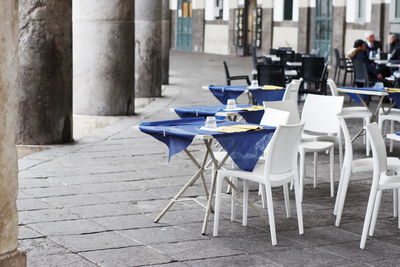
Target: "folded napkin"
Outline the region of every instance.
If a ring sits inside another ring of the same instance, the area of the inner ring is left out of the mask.
[[[400,89],[398,88],[386,88],[386,91],[391,92],[400,92]]]
[[[261,126],[244,124],[237,124],[235,125],[219,127],[215,130],[219,132],[231,133],[240,132],[244,132],[254,130],[259,130],[263,129]]]
[[[260,89],[265,90],[279,90],[284,88],[280,86],[270,85],[265,85]]]
[[[250,106],[252,107],[237,108],[233,109],[229,109],[229,110],[242,111],[257,111],[264,110],[263,106]]]

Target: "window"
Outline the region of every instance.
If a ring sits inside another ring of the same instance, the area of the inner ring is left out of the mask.
[[[357,0],[357,20],[361,21],[365,21],[366,15],[366,0]]]
[[[293,16],[293,0],[284,0],[284,12],[283,16],[284,15],[283,19],[286,20],[292,20]]]
[[[395,0],[395,18],[400,18],[400,0]]]
[[[205,18],[207,21],[218,20],[225,20],[225,21],[229,20],[229,1],[227,0],[206,0],[205,3]]]

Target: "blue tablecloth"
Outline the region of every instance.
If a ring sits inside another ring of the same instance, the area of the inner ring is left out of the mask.
[[[400,92],[388,92],[389,96],[389,97],[394,104],[394,108],[400,108]]]
[[[274,90],[251,89],[247,89],[249,86],[229,86],[209,85],[209,89],[212,93],[221,103],[221,104],[226,105],[228,99],[236,99],[243,93],[247,90],[252,93],[251,94],[254,99],[257,105],[262,105],[262,101],[278,101],[282,100],[286,89]]]
[[[373,91],[382,92],[386,92],[386,90],[382,87],[340,87],[346,89],[360,90],[360,94],[348,93],[347,93],[356,103],[360,104],[362,103],[358,95],[364,100],[367,98],[367,95],[363,95],[363,91]]]
[[[187,118],[200,117],[215,116],[216,113],[221,112],[225,112],[226,105],[219,105],[217,106],[205,106],[185,107],[175,108],[174,110],[180,118]],[[250,111],[243,111],[237,110],[239,111],[235,111],[242,116],[248,123],[252,123],[259,124],[264,113],[264,110]],[[253,105],[236,105],[240,108],[245,108],[250,107]],[[218,117],[217,115],[217,119],[224,119],[224,117]]]
[[[254,131],[231,133],[216,132],[200,130],[200,127],[205,124],[205,118],[189,118],[185,119],[150,122],[144,122],[139,125],[139,129],[143,132],[148,134],[159,140],[168,146],[169,152],[169,158],[188,147],[192,143],[193,139],[196,135],[212,135],[225,150],[240,169],[248,171],[252,171],[260,158],[273,135],[275,127],[264,126],[263,130]],[[218,126],[225,126],[244,123],[231,122],[229,121],[217,121]]]
[[[248,86],[225,86],[211,85],[210,84],[209,89],[214,96],[222,103],[220,104],[226,105],[228,99],[234,99],[236,100],[240,95],[246,91]]]
[[[263,105],[263,101],[280,101],[282,100],[286,89],[272,90],[252,89],[248,91],[252,92],[251,93],[253,98],[254,98],[257,105]]]

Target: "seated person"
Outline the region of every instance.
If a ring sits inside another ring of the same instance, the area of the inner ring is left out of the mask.
[[[377,52],[378,48],[380,50],[382,50],[382,46],[380,41],[375,40],[375,37],[373,32],[372,31],[368,31],[365,35],[365,39],[368,56],[371,51],[376,52]]]
[[[399,40],[396,34],[390,34],[388,38],[388,42],[389,48],[388,53],[392,54],[395,49],[399,47]]]
[[[348,54],[348,58],[355,60],[357,59],[361,61],[366,65],[369,76],[371,80],[376,80],[378,75],[377,74],[376,70],[375,65],[371,60],[370,62],[367,52],[367,45],[363,40],[359,39],[355,41],[353,50]]]

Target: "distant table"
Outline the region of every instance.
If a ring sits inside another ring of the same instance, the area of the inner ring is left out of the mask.
[[[170,110],[174,112],[181,118],[186,118],[201,117],[214,116],[223,118],[227,118],[232,121],[236,121],[237,116],[243,117],[246,122],[259,124],[261,120],[265,110],[239,110],[242,109],[251,108],[255,105],[237,105],[237,109],[229,110],[226,109],[226,105],[217,105],[215,106],[204,106],[182,107],[173,108]]]

